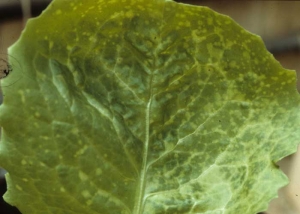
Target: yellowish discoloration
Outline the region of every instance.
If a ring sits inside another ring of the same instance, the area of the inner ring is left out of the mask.
[[[84,154],[84,152],[90,147],[88,145],[84,145],[83,148],[82,148],[75,153],[74,156],[75,157],[77,157],[83,154]]]
[[[128,11],[125,13],[125,14],[127,18],[133,18],[134,14],[132,10]]]
[[[39,165],[45,167],[46,165],[42,162],[38,163],[41,164]]]
[[[79,133],[79,131],[77,127],[73,128],[71,131],[73,134],[78,135]]]
[[[86,203],[89,207],[91,205],[93,201],[91,200],[87,200]]]
[[[99,169],[96,169],[96,174],[97,176],[102,175],[103,172],[101,168],[97,168]]]
[[[54,42],[53,41],[49,41],[49,49],[52,49],[54,45]]]
[[[18,185],[14,186],[20,191],[23,191],[23,188]]]
[[[83,197],[87,198],[91,198],[92,197],[89,191],[85,190],[83,191],[82,192]]]
[[[45,136],[40,136],[41,139],[45,140],[49,140],[50,138],[49,137],[44,135]]]
[[[88,176],[84,173],[85,172],[79,171],[79,176],[80,180],[84,181],[88,180]]]
[[[20,94],[22,103],[25,103],[26,101],[24,93],[24,91],[20,90],[17,92]]]
[[[57,15],[58,15],[62,14],[62,10],[58,10],[54,13]]]

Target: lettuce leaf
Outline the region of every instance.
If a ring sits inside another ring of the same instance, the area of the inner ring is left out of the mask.
[[[299,109],[300,99],[295,87],[296,77],[295,72],[283,69],[266,49],[260,38],[244,30],[228,17],[219,14],[207,8],[188,5],[162,0],[106,0],[74,0],[70,1],[54,0],[42,15],[29,21],[19,40],[9,50],[9,55],[20,63],[2,83],[12,86],[3,88],[4,102],[0,109],[0,123],[2,130],[0,149],[0,165],[7,170],[8,189],[4,200],[18,207],[23,214],[116,214],[167,214],[183,213],[230,214],[234,213],[253,214],[266,209],[269,201],[277,195],[277,190],[287,183],[287,179],[276,164],[278,160],[294,152],[298,144],[300,119]]]

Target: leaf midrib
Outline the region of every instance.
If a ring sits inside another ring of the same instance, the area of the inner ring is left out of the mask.
[[[150,116],[151,110],[150,112],[152,100],[152,84],[153,74],[152,72],[150,77],[149,92],[149,96],[145,112],[145,142],[144,144],[142,156],[143,158],[138,188],[137,186],[137,196],[135,201],[136,201],[133,211],[134,214],[141,214],[143,211],[143,207],[144,203],[143,198],[144,194],[146,177],[147,171],[147,163],[148,155],[150,126]]]

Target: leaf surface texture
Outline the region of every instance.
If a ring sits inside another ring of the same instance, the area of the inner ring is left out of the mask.
[[[0,124],[3,128],[0,150],[0,165],[7,169],[8,190],[4,199],[18,207],[23,214],[173,214],[194,213],[217,214],[230,214],[235,213],[252,214],[266,209],[269,201],[277,195],[277,189],[287,183],[287,179],[274,163],[295,151],[299,137],[299,97],[295,87],[296,77],[294,72],[283,69],[271,54],[267,52],[260,38],[244,30],[228,17],[216,13],[205,7],[197,7],[163,0],[115,1],[87,0],[54,0],[41,16],[29,21],[21,37],[9,50],[11,60],[16,59],[20,63],[3,82],[12,86],[3,88],[4,103],[0,108]]]

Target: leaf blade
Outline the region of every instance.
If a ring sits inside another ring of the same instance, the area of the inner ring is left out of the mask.
[[[95,8],[92,1],[85,2],[77,1],[81,9],[74,2],[54,1],[42,16],[30,22],[18,43],[10,49],[10,53],[22,62],[24,69],[16,69],[10,80],[24,76],[12,90],[4,90],[7,95],[0,113],[0,123],[4,129],[2,138],[0,160],[10,173],[8,177],[10,185],[6,199],[26,213],[253,213],[265,209],[269,200],[276,195],[277,188],[286,183],[286,177],[274,166],[274,162],[295,151],[299,134],[297,134],[299,98],[295,88],[295,74],[282,68],[265,49],[263,43],[258,37],[250,35],[230,20],[206,8],[188,6],[169,1],[141,1],[134,5],[132,1],[100,3]],[[279,142],[287,139],[291,142],[288,146]],[[21,155],[10,158],[7,153],[16,153]],[[18,109],[22,104],[29,108]],[[68,19],[75,20],[70,26]],[[36,203],[28,206],[33,199]],[[265,191],[266,187],[276,186]],[[262,178],[255,183],[256,177]],[[24,130],[17,134],[16,130]],[[16,113],[19,117],[14,119]]]

